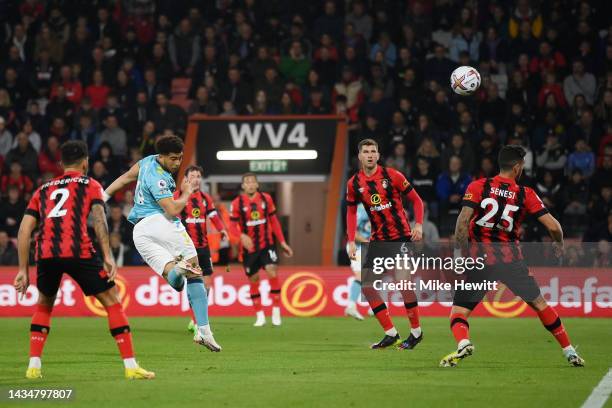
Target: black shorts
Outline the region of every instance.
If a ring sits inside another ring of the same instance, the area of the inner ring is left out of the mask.
[[[49,297],[55,296],[59,288],[63,273],[67,273],[80,287],[85,295],[89,296],[98,294],[107,290],[115,286],[115,282],[108,282],[108,277],[103,268],[102,262],[97,258],[86,259],[70,258],[56,258],[52,259],[42,259],[37,262],[37,287],[40,292]]]
[[[251,276],[258,272],[262,268],[268,265],[278,263],[278,257],[275,246],[269,246],[254,253],[243,252],[243,265],[247,276]]]
[[[469,271],[465,282],[499,281],[503,283],[516,295],[528,303],[533,301],[541,294],[539,285],[533,276],[530,275],[528,267],[522,260],[511,263],[488,265],[481,271],[475,270]],[[453,305],[463,307],[472,310],[482,301],[488,290],[466,290],[458,289],[454,295]]]
[[[199,264],[202,269],[204,276],[208,276],[212,275],[213,271],[213,266],[209,248],[207,247],[200,248],[196,248],[198,259]]]
[[[388,258],[393,258],[397,255],[406,253],[411,254],[412,250],[409,245],[404,245],[402,244],[411,242],[409,237],[404,237],[395,240],[385,241],[372,241],[361,245],[362,255],[361,253],[362,261],[362,270],[371,270],[374,265],[374,259],[383,257]]]

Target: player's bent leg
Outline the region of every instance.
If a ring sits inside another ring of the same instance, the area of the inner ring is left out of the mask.
[[[42,363],[41,358],[45,343],[50,330],[50,320],[56,296],[48,296],[39,291],[39,297],[36,310],[32,318],[30,329],[30,344],[29,363],[26,375],[26,379],[35,379],[42,378]]]
[[[95,296],[106,309],[109,328],[111,334],[115,340],[124,364],[126,379],[155,379],[155,373],[141,368],[136,361],[134,352],[130,326],[126,315],[120,302],[120,298],[116,286],[95,295]]]
[[[269,282],[270,286],[270,293],[272,300],[273,305],[272,310],[272,325],[277,327],[282,324],[281,315],[280,302],[281,304],[281,295],[280,282],[279,284],[277,265],[275,264],[267,264],[264,268],[268,277]]]
[[[531,308],[537,313],[542,324],[555,338],[561,347],[564,355],[571,366],[580,367],[584,366],[585,362],[577,353],[575,349],[571,344],[569,337],[562,322],[555,309],[549,305],[543,297],[540,294],[538,297],[528,303]]]
[[[478,303],[474,303],[464,302],[466,303],[457,302],[458,304],[454,304],[451,310],[450,319],[450,327],[457,344],[457,350],[450,353],[443,357],[439,364],[442,367],[454,367],[463,359],[472,355],[475,349],[469,337],[469,324],[467,319]]]
[[[254,323],[254,327],[261,327],[266,324],[266,320],[265,315],[262,309],[261,302],[261,296],[259,288],[260,285],[259,272],[256,272],[248,276],[250,288],[250,297],[252,301],[254,309],[256,313],[256,322]]]

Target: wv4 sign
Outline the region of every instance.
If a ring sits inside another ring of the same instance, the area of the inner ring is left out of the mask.
[[[197,162],[203,166],[207,174],[214,176],[225,176],[238,175],[248,172],[256,172],[261,174],[282,173],[288,175],[328,175],[330,169],[340,118],[335,116],[239,116],[235,117],[199,117],[191,120],[190,125],[197,127],[196,136],[196,146]]]

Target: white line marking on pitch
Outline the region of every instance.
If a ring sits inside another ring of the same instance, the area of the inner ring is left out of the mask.
[[[606,402],[608,398],[612,393],[612,368],[610,368],[606,375],[602,379],[599,384],[595,387],[587,399],[582,406],[582,408],[599,408],[603,407]]]

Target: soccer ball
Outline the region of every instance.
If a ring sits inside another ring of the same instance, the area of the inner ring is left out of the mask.
[[[470,66],[460,66],[452,72],[450,79],[450,85],[454,92],[463,96],[472,94],[478,89],[481,83],[481,77],[478,71],[474,68]]]

